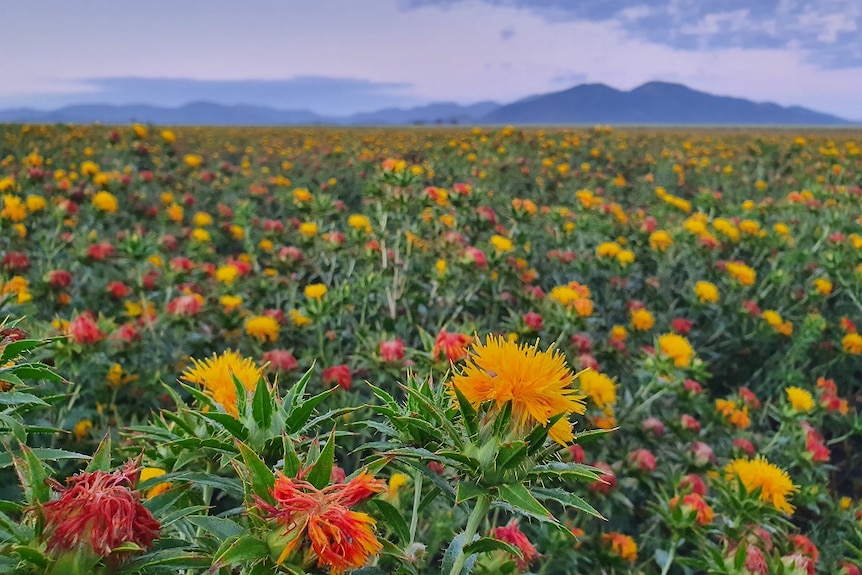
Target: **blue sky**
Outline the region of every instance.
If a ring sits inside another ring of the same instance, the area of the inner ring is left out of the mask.
[[[409,106],[436,101],[475,102],[489,100],[504,102],[585,82],[601,82],[626,90],[653,79],[678,82],[709,92],[804,106],[854,119],[862,119],[862,0],[244,0],[149,0],[145,3],[120,0],[3,0],[4,45],[17,47],[0,59],[0,108],[26,106],[47,109],[73,103],[145,103],[173,106],[197,100],[264,105],[339,115],[391,106]]]

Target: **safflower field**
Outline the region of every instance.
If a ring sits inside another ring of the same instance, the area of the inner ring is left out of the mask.
[[[0,127],[0,573],[191,573],[610,574],[858,575],[862,556],[862,191],[862,134],[851,131],[452,128],[380,129],[312,128],[268,129],[42,126]]]

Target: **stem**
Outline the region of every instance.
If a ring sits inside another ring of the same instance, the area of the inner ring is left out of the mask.
[[[468,518],[464,533],[464,544],[461,549],[457,558],[454,563],[449,575],[461,575],[464,566],[468,557],[464,552],[464,547],[471,543],[477,532],[479,525],[486,515],[490,507],[490,497],[486,494],[479,497],[474,508]]]
[[[414,478],[414,496],[412,514],[410,526],[410,544],[414,543],[418,523],[419,507],[421,500],[423,475],[419,472],[417,472]]]
[[[672,544],[665,563],[661,571],[661,575],[667,575],[673,562],[675,555],[676,550],[679,542],[679,538],[675,535],[672,540]]]

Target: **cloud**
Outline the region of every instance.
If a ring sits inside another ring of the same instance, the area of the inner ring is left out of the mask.
[[[588,79],[588,75],[580,72],[564,72],[551,77],[550,82],[555,85],[563,85],[567,87],[583,83]]]
[[[515,29],[510,26],[500,31],[500,39],[504,41],[510,40],[515,37],[516,33]]]
[[[285,110],[311,109],[322,114],[345,114],[360,110],[373,110],[381,107],[413,105],[421,101],[411,94],[412,85],[408,83],[374,82],[360,79],[311,76],[303,76],[288,79],[274,80],[212,80],[134,77],[92,78],[63,83],[64,88],[42,97],[35,97],[35,105],[50,107],[55,100],[63,105],[94,102],[117,105],[145,103],[158,106],[175,107],[194,101],[206,101],[224,104],[240,104],[264,106]]]
[[[481,0],[490,5],[521,8],[542,16],[549,21],[574,20],[597,22],[612,22],[620,25],[630,37],[688,50],[705,50],[725,48],[760,49],[790,47],[804,51],[812,63],[829,68],[849,68],[862,66],[862,3],[855,0],[578,0]],[[401,6],[410,9],[431,5],[452,6],[464,0],[405,0]]]

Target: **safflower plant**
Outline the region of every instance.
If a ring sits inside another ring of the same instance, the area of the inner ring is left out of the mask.
[[[616,130],[607,127],[546,129],[437,127],[394,130],[323,128],[160,128],[137,126],[0,126],[0,313],[22,320],[7,321],[0,375],[0,572],[183,573],[494,573],[855,575],[862,557],[859,468],[862,240],[861,147],[854,131]],[[104,491],[121,514],[86,504],[90,493]]]

